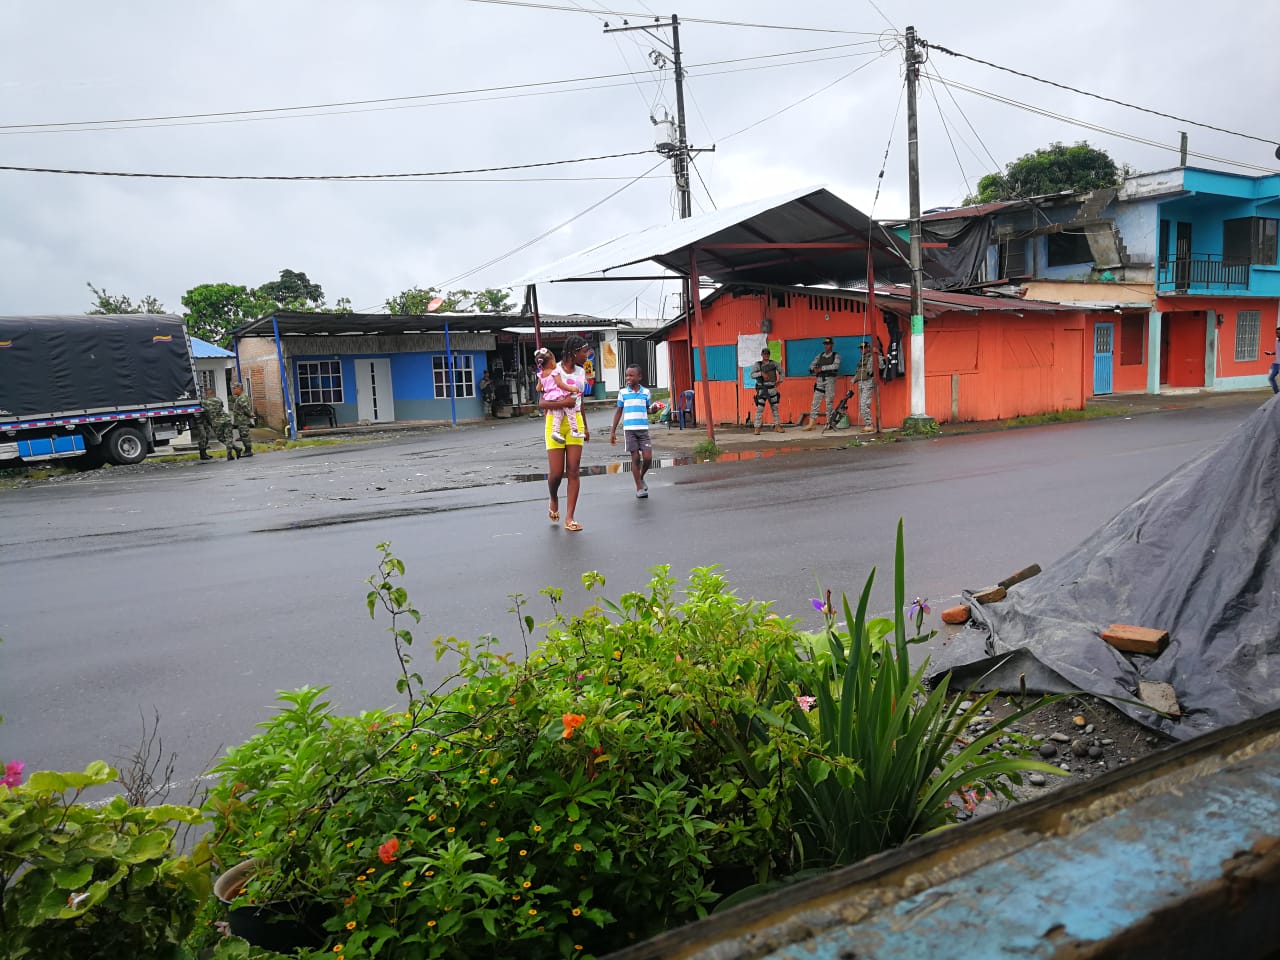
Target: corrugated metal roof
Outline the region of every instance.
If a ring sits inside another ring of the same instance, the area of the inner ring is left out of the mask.
[[[925,289],[923,294],[926,316],[932,316],[948,311],[981,312],[985,311],[1029,313],[1034,312],[1056,312],[1078,310],[1091,312],[1095,309],[1079,305],[1002,296],[994,296]],[[886,299],[896,302],[910,303],[910,287],[903,285],[875,285],[877,300]],[[865,294],[865,286],[856,292]]]
[[[876,226],[867,216],[823,187],[810,187],[614,237],[532,271],[506,285],[515,286],[575,279],[627,279],[614,273],[622,268],[649,261],[682,276],[689,272],[690,248],[698,247],[699,274],[720,282],[746,281],[787,285],[826,283],[842,287],[866,279],[866,256],[862,250],[706,249],[725,244],[872,243],[876,275],[907,277],[908,248],[904,242]]]
[[[233,352],[193,336],[190,337],[192,354],[195,359],[209,359],[234,358]]]
[[[495,313],[433,313],[428,315],[340,314],[283,311],[272,316],[264,317],[233,331],[235,337],[272,337],[277,325],[281,336],[358,336],[439,333],[444,331],[446,324],[451,332],[497,332],[512,326],[531,324],[531,316],[517,312]],[[556,315],[540,315],[540,323],[549,328],[591,329],[610,329],[620,326],[630,326],[627,322],[578,314]]]

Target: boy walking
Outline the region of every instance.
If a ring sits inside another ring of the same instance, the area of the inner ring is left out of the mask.
[[[632,472],[636,488],[635,496],[638,500],[648,498],[648,490],[644,478],[651,465],[652,451],[648,417],[650,405],[650,391],[641,384],[641,374],[638,365],[632,364],[625,369],[625,385],[618,393],[617,407],[610,434],[610,445],[616,445],[619,421],[623,423],[625,439],[625,448],[630,455]]]

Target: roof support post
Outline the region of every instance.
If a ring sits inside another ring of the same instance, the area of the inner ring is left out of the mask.
[[[297,428],[294,410],[292,402],[290,385],[284,360],[277,318],[273,314],[272,319],[273,332],[281,381],[288,431],[290,439],[297,440]]]
[[[703,386],[702,407],[705,412],[707,435],[713,445],[715,442],[714,421],[711,402],[709,372],[706,359],[705,336],[700,296],[698,292],[699,284],[699,276],[697,262],[697,248],[694,244],[690,249],[690,263],[689,286],[692,312],[695,318],[698,340],[697,346]]]
[[[528,300],[532,313],[534,330],[535,350],[540,349],[542,346],[540,323],[540,314],[537,295],[536,284],[531,284],[528,289]]]
[[[451,413],[451,425],[457,427],[456,388],[457,384],[453,350],[452,352],[449,325],[446,319],[444,326],[447,368],[449,375],[449,394]]]

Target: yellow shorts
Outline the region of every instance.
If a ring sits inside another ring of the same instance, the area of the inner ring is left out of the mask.
[[[582,446],[584,441],[568,434],[570,417],[565,417],[562,426],[562,432],[558,434],[553,433],[554,416],[549,412],[544,419],[545,423],[544,427],[545,441],[547,450],[562,449],[570,445]],[[581,414],[570,414],[576,418],[579,431],[584,432],[584,422]]]

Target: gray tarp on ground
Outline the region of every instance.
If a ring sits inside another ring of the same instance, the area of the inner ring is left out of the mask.
[[[1077,689],[1099,695],[1135,699],[1139,679],[1172,684],[1184,716],[1174,721],[1134,706],[1116,705],[1139,722],[1182,740],[1280,708],[1280,401],[1271,399],[1215,448],[1173,472],[1043,573],[1010,589],[1004,602],[971,606],[976,622],[988,632],[961,631],[955,651],[934,663],[950,670],[961,684],[1000,664],[982,686],[1017,690],[1019,674],[1025,674],[1031,689]],[[1170,643],[1157,658],[1119,653],[1098,636],[1113,622],[1168,629]]]

